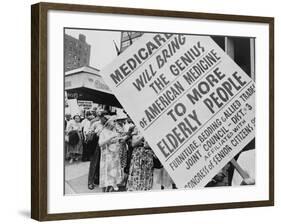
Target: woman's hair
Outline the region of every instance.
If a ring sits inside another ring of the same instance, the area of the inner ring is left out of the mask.
[[[88,116],[92,115],[91,111],[87,110],[85,113],[86,116]]]
[[[78,118],[81,119],[80,115],[77,114],[73,116],[73,120],[75,120],[76,117],[80,117]]]

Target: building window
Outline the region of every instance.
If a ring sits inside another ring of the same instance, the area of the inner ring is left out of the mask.
[[[254,48],[255,42],[254,44],[255,39],[253,38],[233,37],[225,37],[225,51],[242,69],[246,73],[254,80],[255,80],[255,53]]]

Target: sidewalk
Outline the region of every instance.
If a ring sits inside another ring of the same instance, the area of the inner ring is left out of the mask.
[[[74,162],[70,164],[66,161],[65,168],[65,195],[84,194],[101,193],[102,189],[98,187],[96,187],[92,190],[88,189],[88,175],[90,162],[84,162],[78,161],[80,162]],[[161,186],[158,172],[160,172],[160,170],[156,169],[154,170],[153,183],[153,190],[161,190]],[[117,191],[126,191],[125,187],[121,186],[119,186],[119,190]]]
[[[88,189],[88,178],[89,166],[90,162],[82,162],[78,161],[80,162],[74,162],[70,164],[66,161],[65,168],[65,193],[66,195],[77,194],[81,194],[98,193],[103,191],[99,188],[96,188],[92,190]]]

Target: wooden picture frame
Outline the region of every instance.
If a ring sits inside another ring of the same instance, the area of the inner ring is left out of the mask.
[[[269,17],[231,15],[175,11],[168,11],[148,9],[124,8],[97,6],[48,3],[39,3],[31,6],[31,57],[32,61],[31,66],[31,109],[32,113],[31,126],[32,141],[31,152],[32,161],[31,166],[31,218],[41,221],[67,219],[75,219],[101,217],[119,216],[149,214],[179,212],[211,210],[231,208],[244,208],[249,207],[274,206],[274,18]],[[47,179],[48,173],[48,164],[47,160],[48,156],[48,132],[47,128],[48,124],[48,101],[47,96],[48,89],[47,85],[48,81],[48,73],[47,63],[48,57],[47,53],[48,45],[48,20],[47,18],[49,10],[60,11],[96,13],[129,15],[142,16],[154,16],[170,18],[177,18],[200,19],[215,21],[244,22],[268,24],[269,28],[269,109],[269,184],[269,200],[245,201],[241,202],[208,204],[177,206],[172,206],[145,208],[137,208],[116,210],[98,211],[92,211],[50,214],[48,211],[48,183]]]

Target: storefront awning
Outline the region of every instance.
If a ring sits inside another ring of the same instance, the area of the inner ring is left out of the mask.
[[[79,87],[81,88],[77,88],[66,90],[68,99],[73,99],[89,101],[93,101],[94,103],[112,106],[121,108],[121,106],[119,102],[114,95],[99,91],[83,87]]]
[[[99,74],[99,70],[91,67],[85,66],[87,67],[83,67],[69,71],[65,73],[65,90],[67,94],[68,99],[87,100],[92,101],[95,103],[113,106],[121,108],[121,106],[119,102],[116,98],[111,92],[109,88]]]

